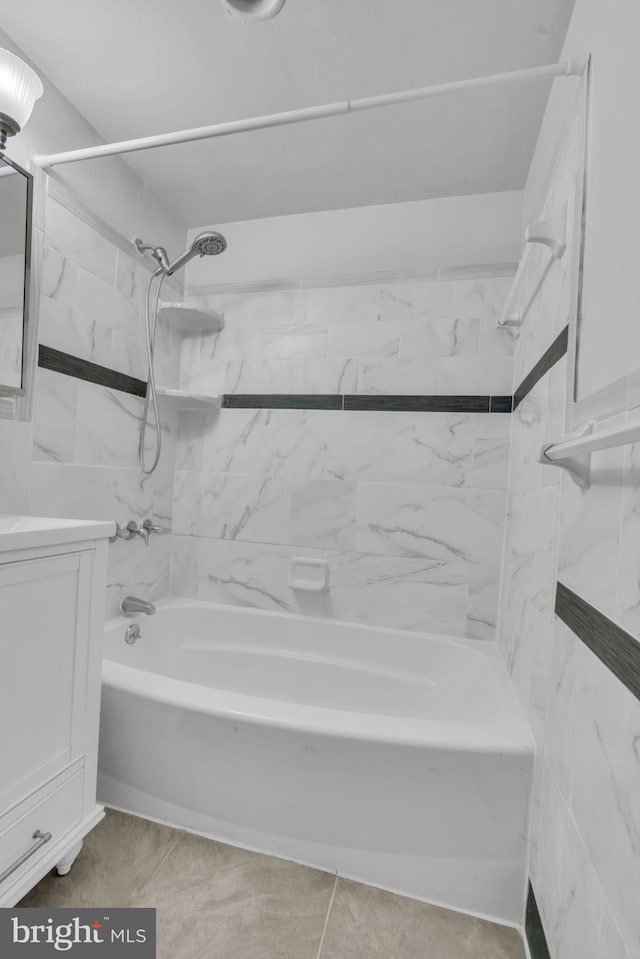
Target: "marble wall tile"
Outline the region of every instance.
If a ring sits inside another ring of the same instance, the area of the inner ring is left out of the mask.
[[[235,539],[269,543],[291,543],[291,484],[281,478],[195,472],[178,472],[175,478],[173,520],[173,528],[177,534],[190,535],[220,539]]]
[[[202,468],[212,472],[230,472],[266,476],[289,476],[303,478],[319,477],[323,474],[327,457],[328,444],[340,412],[321,411],[229,409],[223,411],[212,427],[203,437]]]
[[[511,485],[513,489],[538,488],[548,479],[559,481],[559,468],[541,464],[538,459],[542,445],[554,441],[547,427],[549,388],[549,375],[542,378],[518,405],[512,414],[511,459]]]
[[[197,391],[216,395],[225,392],[225,387],[227,375],[227,364],[223,362],[208,361],[201,358],[200,345],[197,337],[185,337],[180,344],[179,383],[181,389]]]
[[[25,479],[28,475],[31,461],[32,447],[32,427],[30,423],[0,419],[0,513],[13,514],[30,513],[28,489]]]
[[[368,394],[398,394],[402,395],[413,394],[433,394],[435,389],[434,361],[425,359],[391,358],[390,359],[360,360],[357,383],[357,392]]]
[[[57,462],[73,462],[75,453],[77,413],[78,383],[76,379],[38,367],[37,373],[34,402],[33,431],[33,459]]]
[[[390,321],[378,321],[374,322],[347,322],[331,324],[328,329],[328,355],[334,357],[368,357],[375,356],[386,357],[398,354],[400,347],[400,327],[398,323]]]
[[[82,314],[47,296],[41,296],[39,315],[39,342],[77,357],[106,366],[111,366],[112,346],[112,331],[110,327],[92,320],[89,316]]]
[[[171,535],[171,566],[170,591],[172,596],[196,598],[198,582],[198,554],[200,541],[197,537],[178,535]]]
[[[103,361],[103,365],[107,365],[116,370],[146,381],[148,373],[148,367],[147,352],[144,344],[118,332],[114,331],[112,335],[112,345],[110,362]]]
[[[77,300],[77,309],[95,321],[134,338],[142,338],[144,334],[144,320],[132,301],[113,286],[84,269],[79,269],[77,280],[78,293]]]
[[[565,474],[562,478],[562,491],[561,530],[558,560],[558,578],[567,586],[612,619],[617,615],[618,561],[620,542],[620,529],[624,448],[617,448],[597,452],[591,455],[591,486],[584,491]]]
[[[292,542],[300,545],[338,549],[354,549],[356,537],[356,484],[352,482],[325,480],[311,480],[296,485],[292,491],[291,512]]]
[[[401,321],[437,319],[456,316],[454,284],[435,281],[400,283],[385,285],[380,289],[379,308],[380,319]]]
[[[334,358],[316,360],[303,358],[294,360],[234,361],[227,363],[226,393],[352,393],[356,392],[357,362],[351,359]]]
[[[572,759],[574,752],[575,692],[577,676],[579,645],[580,641],[557,617],[554,626],[554,641],[549,680],[549,695],[544,744],[544,752],[545,760],[567,804],[571,804],[571,779]]]
[[[551,947],[555,955],[568,959],[603,959],[599,949],[600,916],[601,910],[601,891],[596,874],[568,808],[563,803],[561,810],[558,890],[558,897],[555,903],[554,921],[550,931]]]
[[[452,290],[454,313],[459,318],[496,319],[501,315],[512,283],[512,277],[502,277],[482,278],[454,281],[450,283]]]
[[[61,254],[109,284],[115,283],[117,248],[97,232],[71,213],[57,201],[48,198],[46,205],[46,241]]]
[[[237,326],[232,325],[234,319],[226,320],[223,330],[217,332],[204,334],[195,340],[200,342],[200,352],[199,361],[202,365],[209,363],[220,363],[232,360],[237,361],[258,358],[262,355],[263,338],[269,334],[264,333],[260,326],[253,327]],[[293,337],[305,328],[290,325],[279,329],[274,329],[274,335],[282,337],[284,330],[288,330]]]
[[[327,356],[328,331],[326,326],[321,324],[308,324],[294,328],[288,327],[277,329],[261,334],[260,343],[260,354],[267,359],[294,359],[298,357],[323,358]]]
[[[249,327],[263,330],[288,326],[297,326],[306,322],[307,314],[307,291],[301,290],[219,295],[213,294],[189,296],[189,304],[204,309],[211,309],[224,315],[226,327],[236,329]],[[323,322],[321,317],[316,322]],[[317,320],[310,318],[313,323]]]
[[[553,615],[556,579],[558,490],[554,488],[534,488],[510,493],[510,514],[509,535],[504,570],[505,582],[510,583],[512,589],[519,590],[531,599],[537,609],[548,617]]]
[[[379,314],[378,310],[379,290],[377,286],[365,286],[333,287],[312,289],[308,290],[308,306],[307,317],[309,323],[327,324],[353,322],[369,322],[377,319]]]
[[[339,619],[456,635],[464,635],[467,586],[459,584],[430,584],[425,581],[426,564],[422,560],[372,556],[356,553],[219,540],[199,539],[198,544],[198,599],[281,611],[300,612]],[[309,593],[293,590],[288,585],[290,559],[302,553],[315,558],[325,558],[329,561],[331,589],[325,593]]]
[[[479,347],[479,321],[472,318],[465,319],[449,318],[412,319],[401,321],[401,355],[408,357],[463,356],[477,356]]]
[[[631,959],[631,953],[627,949],[624,943],[619,929],[612,915],[607,902],[603,898],[599,944],[599,955],[604,956],[608,959]]]
[[[514,328],[497,326],[497,316],[486,315],[479,320],[479,353],[484,356],[501,355],[512,355],[516,352],[517,332]]]
[[[638,546],[640,539],[640,444],[633,444],[624,449],[624,466],[621,509],[620,536],[620,546],[618,560],[618,585],[616,619],[636,637],[640,637],[640,553]],[[611,530],[609,535],[613,536],[615,530]]]
[[[144,308],[146,289],[152,272],[145,268],[140,261],[118,249],[117,256],[115,283],[116,288],[125,296],[136,304],[141,313]]]
[[[358,526],[357,543],[359,551],[389,555],[422,556],[433,561],[433,576],[458,576],[468,565],[497,566],[500,559],[504,522],[505,494],[500,491],[483,491],[433,488],[406,484],[383,484],[361,483],[358,490],[357,522]]]
[[[507,489],[508,484],[511,423],[511,415],[475,414],[473,418],[474,431],[472,467],[467,485],[478,488]]]
[[[638,747],[640,740],[640,703],[619,681],[583,644],[579,644],[578,655],[572,783],[572,808],[576,823],[598,874],[623,937],[632,954],[640,954],[640,925],[638,921],[638,883],[640,875],[640,758]]]
[[[153,602],[168,595],[170,587],[170,566],[171,546],[169,537],[157,537],[150,539],[148,548],[141,539],[129,541],[118,540],[109,546],[107,582],[106,617],[111,618],[120,614],[120,602],[128,594],[142,597]]]
[[[71,260],[67,259],[49,245],[44,244],[41,272],[40,288],[42,296],[49,297],[71,308],[75,307],[77,300],[77,284],[78,266]]]
[[[139,433],[144,402],[141,398],[93,384],[78,381],[78,411],[76,441],[76,462],[85,465],[114,466],[137,469]],[[174,457],[170,439],[169,422],[161,411],[162,430],[165,447],[163,463],[173,465]],[[151,450],[155,445],[151,416],[147,433],[147,449]]]
[[[47,463],[33,463],[28,478],[29,497],[34,515],[66,516],[72,518],[125,522],[131,518],[143,519],[149,515],[163,525],[171,525],[173,475],[171,470],[163,467],[150,476],[143,476],[138,469],[127,469]]]
[[[506,395],[512,393],[513,371],[513,362],[511,357],[438,357],[435,362],[435,393],[440,394],[469,395]]]
[[[475,414],[459,414],[439,413],[419,414],[400,412],[346,411],[333,416],[328,444],[326,474],[341,479],[352,479],[396,483],[420,483],[433,486],[461,486],[470,484],[473,451]]]

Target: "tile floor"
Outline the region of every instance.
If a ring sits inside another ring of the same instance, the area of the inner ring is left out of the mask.
[[[20,902],[21,907],[58,906],[144,906],[157,908],[157,959],[524,959],[525,953],[518,931],[409,899],[279,859],[229,846],[115,811],[108,811],[106,818],[86,839],[83,849],[68,877],[47,876]]]

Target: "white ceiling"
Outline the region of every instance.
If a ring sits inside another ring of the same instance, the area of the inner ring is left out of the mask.
[[[124,139],[554,62],[559,57],[574,0],[288,0],[277,18],[262,22],[242,21],[226,13],[216,0],[0,0],[0,23],[10,36],[108,141]],[[174,146],[128,155],[128,162],[187,226],[318,210],[523,188],[549,90],[547,81],[512,86],[192,144]],[[47,110],[43,99],[35,109]],[[69,150],[86,144],[68,143]]]

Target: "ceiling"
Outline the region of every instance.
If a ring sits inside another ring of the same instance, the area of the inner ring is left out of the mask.
[[[108,142],[533,66],[558,60],[574,0],[288,0],[275,20],[243,21],[227,13],[216,0],[0,0],[1,26]],[[279,128],[131,154],[125,158],[186,227],[310,211],[523,188],[550,86],[538,81]],[[69,142],[68,149],[86,145]],[[47,109],[43,99],[35,109]]]

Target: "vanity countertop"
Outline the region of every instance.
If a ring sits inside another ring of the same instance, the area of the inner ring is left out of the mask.
[[[107,538],[115,534],[115,522],[0,514],[0,553],[12,550]]]

